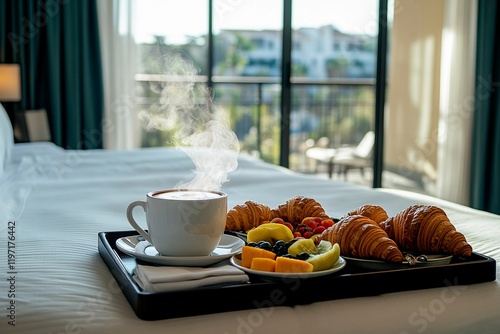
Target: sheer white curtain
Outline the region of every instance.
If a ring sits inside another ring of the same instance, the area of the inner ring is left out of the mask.
[[[133,16],[135,0],[98,0],[99,21],[105,100],[105,112],[103,124],[104,140],[104,149],[130,149],[140,147],[140,139],[141,127],[137,115],[134,76],[138,68],[137,59],[137,50],[133,36]]]
[[[446,0],[442,43],[439,134],[438,143],[438,161],[437,196],[451,201],[467,205],[469,204],[469,180],[472,115],[473,111],[474,93],[476,30],[477,0]]]

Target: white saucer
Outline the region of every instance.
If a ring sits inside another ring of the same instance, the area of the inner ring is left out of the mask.
[[[144,239],[139,235],[130,236],[120,238],[116,241],[116,245],[119,250],[127,254],[147,262],[163,265],[180,266],[206,266],[217,263],[230,258],[235,254],[238,253],[245,244],[245,242],[239,238],[229,235],[224,234],[221,239],[216,249],[208,256],[180,257],[166,256],[160,255],[153,245],[141,240]],[[145,247],[135,247],[141,242],[146,243]]]

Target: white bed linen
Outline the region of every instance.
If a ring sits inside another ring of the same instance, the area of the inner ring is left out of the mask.
[[[247,310],[156,321],[144,321],[137,318],[97,251],[97,234],[101,231],[131,230],[125,218],[125,207],[132,201],[145,198],[147,191],[173,187],[176,183],[193,177],[193,164],[182,151],[171,149],[145,149],[134,151],[63,151],[50,144],[15,145],[8,172],[0,180],[0,250],[0,333],[269,333],[497,333],[500,326],[500,280],[466,286],[438,288],[386,294],[370,297],[342,299],[293,307],[277,307],[259,310]],[[338,217],[366,203],[382,205],[391,216],[412,204],[423,203],[439,205],[447,212],[457,229],[463,232],[476,251],[500,260],[500,217],[426,196],[388,189],[377,190],[293,173],[285,169],[267,164],[252,158],[240,156],[238,169],[228,176],[230,180],[221,187],[228,195],[229,208],[250,199],[274,207],[297,195],[316,198],[331,216]],[[8,222],[15,220],[15,298],[8,297],[10,271],[7,265]],[[8,325],[9,304],[14,299],[16,308],[16,327]]]
[[[12,126],[10,120],[6,111],[0,102],[0,177],[2,176],[5,166],[8,162],[10,157],[12,148],[14,144],[14,138]]]

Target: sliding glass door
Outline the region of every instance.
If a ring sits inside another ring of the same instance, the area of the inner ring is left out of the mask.
[[[374,130],[378,19],[378,0],[359,0],[346,2],[341,0],[276,0],[242,1],[214,0],[168,1],[142,0],[136,2],[136,40],[141,56],[141,65],[136,76],[142,110],[162,98],[161,91],[172,77],[165,74],[165,59],[172,54],[178,54],[192,62],[198,71],[192,78],[198,85],[208,88],[216,104],[226,110],[229,115],[232,128],[239,140],[242,153],[248,153],[269,162],[282,165],[296,171],[343,179],[370,185],[372,181],[373,144],[365,145],[363,157],[356,161],[330,164],[328,152],[339,148],[356,147],[366,135]],[[164,129],[150,129],[143,131],[142,146],[169,145],[168,138],[172,135]],[[316,156],[307,153],[309,148],[328,149]],[[195,103],[203,104],[203,98]]]

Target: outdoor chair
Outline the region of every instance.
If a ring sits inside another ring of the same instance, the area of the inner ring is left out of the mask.
[[[356,146],[350,146],[337,148],[319,147],[312,147],[306,150],[306,155],[307,157],[314,160],[319,164],[327,164],[328,174],[329,178],[332,178],[334,169],[336,168],[339,175],[343,174],[346,179],[347,175],[347,171],[350,169],[359,169],[363,176],[364,172],[364,168],[370,165],[372,151],[373,149],[375,135],[373,131],[368,131]]]
[[[371,166],[372,155],[375,139],[375,135],[373,131],[368,131],[356,147],[338,148],[331,162],[332,166],[332,173],[335,167],[339,176],[343,174],[346,180],[348,170],[353,169],[359,169],[363,177],[364,175],[364,169]]]

